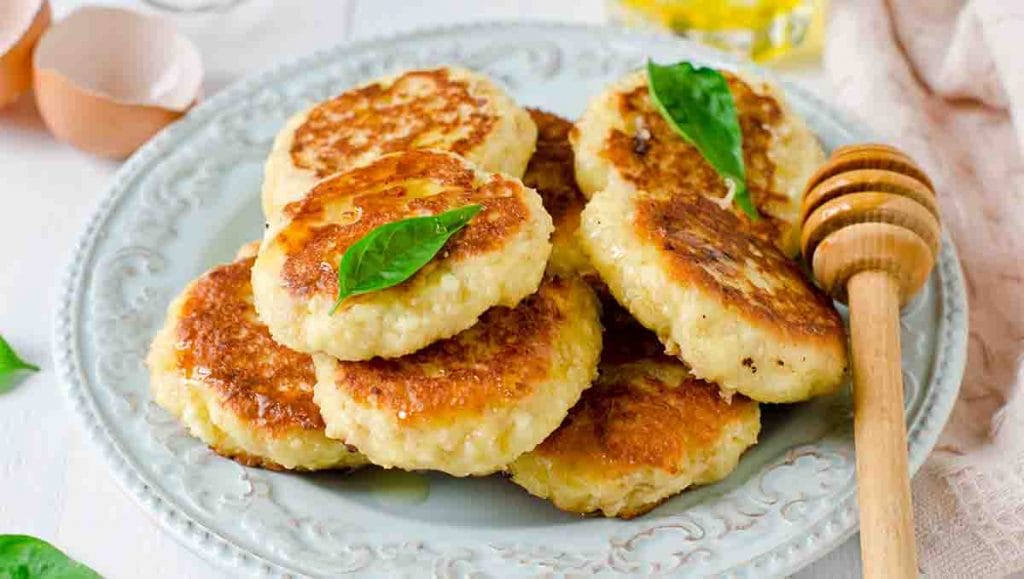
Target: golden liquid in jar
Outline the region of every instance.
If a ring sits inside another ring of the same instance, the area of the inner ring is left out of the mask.
[[[815,59],[819,57],[823,42],[824,22],[827,0],[610,0],[609,5],[612,15],[625,24],[658,27],[732,53],[762,62]]]

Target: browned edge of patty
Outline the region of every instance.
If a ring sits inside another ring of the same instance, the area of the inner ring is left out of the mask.
[[[725,401],[716,385],[691,377],[679,383],[665,383],[656,373],[641,370],[637,363],[686,367],[678,359],[665,355],[663,347],[654,334],[640,325],[604,291],[599,288],[603,308],[604,342],[600,368],[601,374],[594,386],[585,391],[560,427],[533,451],[540,455],[584,462],[591,468],[598,466],[606,474],[624,474],[640,468],[655,468],[674,474],[678,471],[677,463],[694,447],[705,447],[717,441],[726,426],[743,418],[756,403],[739,394]],[[652,505],[632,515],[641,514],[656,505]]]
[[[644,195],[637,197],[634,230],[645,243],[657,249],[672,280],[682,286],[697,287],[749,321],[784,336],[821,338],[825,341],[841,341],[845,339],[844,325],[831,300],[805,276],[798,264],[785,256],[772,242],[752,233],[743,226],[743,219],[701,196],[681,194],[664,198]]]
[[[726,183],[693,145],[678,135],[652,103],[646,83],[618,96],[618,112],[627,121],[628,131],[616,130],[609,133],[602,153],[623,178],[642,191],[656,191],[670,197],[701,195],[716,198],[725,197],[728,192]],[[782,105],[770,95],[758,94],[745,82],[730,72],[723,72],[733,95],[743,137],[743,151],[748,186],[752,199],[762,215],[762,220],[753,223],[745,216],[739,217],[745,228],[772,241],[787,226],[771,215],[771,204],[788,202],[788,196],[773,189],[775,166],[767,153],[773,137],[770,128],[782,120]]]
[[[457,156],[436,151],[416,150],[388,155],[366,165],[322,181],[301,201],[288,205],[284,210],[292,219],[270,243],[281,247],[287,256],[281,274],[282,282],[294,296],[337,295],[337,267],[344,252],[373,229],[390,222],[416,216],[433,215],[474,204],[484,207],[468,226],[450,239],[443,253],[418,272],[417,276],[425,275],[445,262],[451,263],[498,249],[529,220],[529,210],[523,198],[526,190],[519,181],[494,173],[479,183],[472,166]],[[425,180],[441,187],[437,194],[416,197],[412,189]],[[335,204],[347,206],[343,222],[324,221],[328,208]],[[368,296],[352,296],[343,307],[350,307]],[[388,291],[401,291],[408,283]]]
[[[545,208],[552,217],[557,230],[566,230],[573,234],[579,225],[580,214],[586,201],[575,180],[573,152],[568,135],[573,126],[571,122],[557,115],[533,108],[527,109],[538,129],[538,137],[535,151],[529,162],[523,181],[529,187],[536,189],[542,199]]]
[[[178,343],[177,366],[186,379],[201,382],[217,394],[220,405],[256,427],[272,433],[282,433],[291,429],[323,430],[325,426],[318,409],[313,402],[312,393],[316,378],[311,357],[281,346],[272,339],[266,326],[258,319],[253,305],[250,273],[255,257],[246,257],[232,263],[214,268],[197,280],[187,293],[175,331]]]
[[[296,167],[313,170],[320,178],[350,168],[355,160],[371,150],[381,154],[437,145],[440,133],[449,138],[460,132],[466,133],[442,148],[463,155],[482,144],[498,119],[485,109],[487,99],[471,94],[469,80],[454,78],[446,68],[410,71],[400,75],[388,86],[376,82],[347,91],[313,108],[302,125],[295,132],[290,154]],[[431,89],[424,94],[414,93],[414,85],[430,84]]]
[[[465,413],[483,414],[488,409],[511,404],[536,394],[537,385],[546,380],[550,372],[552,352],[561,334],[569,301],[574,299],[572,285],[581,281],[548,276],[537,291],[514,308],[500,306],[489,309],[473,327],[451,338],[437,342],[415,353],[392,359],[377,358],[360,362],[338,362],[334,386],[342,389],[357,402],[389,411],[409,425]]]

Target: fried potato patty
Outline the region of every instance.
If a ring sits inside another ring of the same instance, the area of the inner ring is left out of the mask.
[[[528,114],[486,76],[459,68],[440,68],[427,70],[414,70],[376,80],[343,93],[293,116],[279,133],[265,167],[263,194],[263,208],[269,222],[275,225],[284,206],[304,196],[318,180],[365,163],[384,154],[416,148],[447,150],[463,156],[486,170],[521,177],[534,148],[536,129]]]
[[[247,465],[269,468],[310,470],[357,466],[367,463],[364,457],[349,450],[343,442],[325,437],[323,420],[313,400],[315,373],[311,357],[290,350],[275,343],[253,309],[250,273],[256,249],[244,249],[237,261],[213,269],[191,283],[170,306],[166,324],[153,340],[147,361],[151,375],[151,388],[156,402],[183,422],[190,432],[218,453]]]
[[[455,154],[428,150],[415,150],[386,155],[368,164],[321,181],[307,197],[284,208],[287,219],[282,228],[268,230],[252,273],[256,308],[277,341],[300,352],[328,354],[343,360],[366,360],[376,356],[397,358],[469,328],[487,308],[498,305],[513,306],[538,288],[550,251],[551,220],[536,192],[510,176],[483,172]],[[343,253],[371,230],[383,224],[415,216],[431,215],[474,204],[484,206],[465,228],[453,236],[439,255],[406,282],[388,289],[348,298],[332,315],[332,309],[338,290],[337,270]]]
[[[549,261],[549,271],[558,274],[586,274],[593,272],[577,238],[581,213],[586,201],[575,180],[573,151],[569,142],[569,133],[573,126],[571,122],[556,115],[536,109],[527,109],[538,130],[536,150],[530,160],[523,178],[523,183],[536,190],[541,197],[545,208],[552,217],[555,229],[551,239],[553,247]]]
[[[717,201],[728,194],[727,184],[694,147],[673,130],[650,100],[645,72],[636,72],[619,81],[593,99],[571,134],[575,155],[576,176],[583,193],[589,197],[609,186],[613,176],[640,190],[658,190],[669,195],[698,193]],[[735,102],[742,133],[747,182],[753,201],[763,218],[755,224],[741,214],[741,218],[751,230],[773,240],[789,257],[799,253],[799,218],[802,190],[808,179],[824,161],[824,153],[813,134],[800,117],[790,110],[779,91],[769,83],[723,71]]]
[[[586,391],[560,427],[534,450],[521,456],[508,467],[513,481],[538,497],[549,499],[560,509],[581,514],[599,512],[608,517],[632,518],[648,511],[666,499],[692,485],[712,483],[725,478],[736,466],[741,454],[756,442],[760,427],[759,404],[739,395],[725,401],[716,386],[693,377],[679,360],[663,355],[657,338],[630,318],[622,309],[606,304],[604,316],[605,330],[599,377],[594,386]]]
[[[362,362],[342,362],[325,355],[314,356],[318,380],[313,396],[327,424],[327,435],[343,439],[361,450],[373,463],[390,468],[440,470],[456,476],[485,475],[499,470],[550,435],[595,377],[601,345],[598,305],[591,289],[577,278],[548,277],[537,291],[514,308],[493,307],[470,329],[408,356],[387,360],[379,358]]]
[[[695,376],[762,402],[791,402],[834,391],[842,384],[846,367],[846,330],[831,301],[805,278],[798,266],[780,251],[772,228],[785,220],[770,217],[755,223],[731,208],[723,208],[708,191],[724,194],[724,185],[695,149],[669,130],[651,108],[642,77],[631,76],[597,99],[576,127],[577,178],[590,171],[591,186],[600,186],[582,212],[581,243],[593,266],[615,296],[643,325],[656,332],[668,351],[688,364]],[[779,107],[758,97],[734,76],[728,76],[737,98],[750,183],[755,199],[766,214],[780,216],[762,184],[775,170],[762,140],[772,136],[762,133],[760,115]],[[602,148],[594,149],[592,131],[609,124],[596,118],[617,117],[620,124],[636,125],[634,110],[644,110],[641,123],[650,132],[640,135],[617,129],[602,132]],[[598,184],[594,167],[606,167]]]

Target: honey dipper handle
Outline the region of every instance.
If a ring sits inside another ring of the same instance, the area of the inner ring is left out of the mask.
[[[864,578],[917,578],[918,574],[910,493],[904,413],[899,324],[899,286],[888,272],[868,270],[855,274],[847,283],[850,312],[854,384],[855,442],[863,574]]]

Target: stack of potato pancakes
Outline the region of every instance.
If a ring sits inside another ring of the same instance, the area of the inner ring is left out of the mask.
[[[727,185],[693,146],[676,133],[651,102],[645,73],[632,73],[595,98],[575,125],[550,113],[522,109],[490,79],[465,69],[441,68],[406,72],[360,86],[293,116],[280,131],[266,164],[262,200],[267,223],[264,239],[241,248],[235,262],[214,268],[190,284],[172,304],[148,356],[154,398],[216,452],[251,466],[304,471],[368,465],[476,476],[506,471],[516,484],[568,511],[629,518],[643,513],[690,485],[711,483],[727,476],[760,433],[759,402],[787,403],[833,392],[842,384],[846,366],[845,329],[831,302],[807,280],[796,262],[800,193],[807,178],[824,160],[819,144],[770,85],[725,72],[742,130],[748,188],[762,218],[753,221],[729,204]],[[403,283],[339,300],[339,264],[353,245],[383,225],[473,205],[481,208],[428,263]]]

